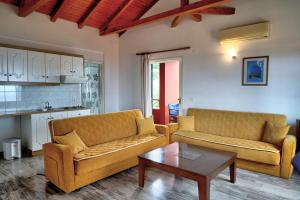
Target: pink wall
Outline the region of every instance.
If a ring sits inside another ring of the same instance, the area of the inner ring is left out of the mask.
[[[177,61],[171,61],[173,62],[169,62],[165,63],[165,123],[169,123],[169,117],[168,104],[173,104],[178,103],[179,93],[179,62]]]
[[[172,61],[170,62],[164,63],[160,63],[160,109],[153,109],[153,115],[155,123],[164,124],[168,124],[169,122],[169,117],[168,104],[174,103],[178,103],[179,93],[179,62],[177,61]]]

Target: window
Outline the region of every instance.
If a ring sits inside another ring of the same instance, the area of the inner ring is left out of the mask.
[[[155,64],[151,64],[151,91],[152,107],[153,109],[157,109],[160,108],[160,99],[159,101],[160,93],[160,77],[159,75],[160,71],[160,67],[159,63],[153,63]]]

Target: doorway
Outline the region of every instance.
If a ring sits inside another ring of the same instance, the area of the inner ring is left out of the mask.
[[[151,93],[152,113],[155,123],[160,124],[167,124],[172,122],[176,122],[178,116],[181,108],[181,93],[182,95],[181,88],[181,58],[171,58],[173,59],[168,59],[150,60],[151,76]]]

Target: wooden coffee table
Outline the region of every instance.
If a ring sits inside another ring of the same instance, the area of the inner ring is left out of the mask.
[[[164,147],[156,149],[147,153],[143,154],[139,156],[139,186],[142,187],[144,186],[144,181],[145,167],[152,167],[172,173],[178,176],[180,176],[197,181],[198,185],[198,189],[199,199],[204,200],[210,200],[210,181],[226,168],[229,167],[230,169],[230,182],[235,184],[236,178],[236,153],[226,152],[217,150],[209,149],[187,144],[183,143],[175,142]]]

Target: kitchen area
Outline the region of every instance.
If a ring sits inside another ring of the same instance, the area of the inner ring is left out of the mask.
[[[0,44],[0,137],[1,147],[0,152],[3,152],[2,143],[4,139],[11,138],[17,138],[21,139],[22,149],[33,155],[41,154],[42,145],[51,140],[48,125],[49,120],[61,119],[101,113],[100,97],[101,93],[100,69],[100,65],[88,63],[84,60],[83,56],[61,52],[56,52],[38,49]],[[91,66],[94,67],[91,71]]]

